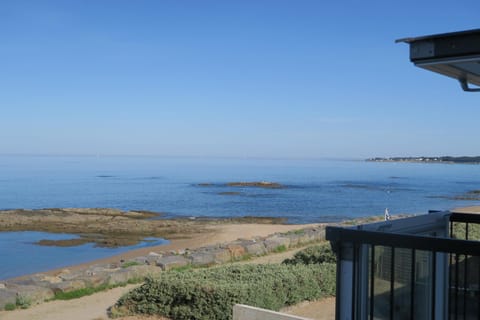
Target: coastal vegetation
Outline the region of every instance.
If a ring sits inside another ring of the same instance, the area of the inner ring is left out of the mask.
[[[111,310],[111,316],[121,316],[137,314],[158,315],[165,316],[175,320],[196,319],[232,319],[231,311],[234,304],[239,303],[273,310],[277,310],[304,301],[335,295],[335,282],[336,258],[327,241],[317,245],[310,246],[296,253],[293,258],[284,260],[282,264],[248,264],[221,266],[201,269],[191,268],[179,270],[175,269],[162,273],[154,277],[149,277],[143,285],[121,298]]]
[[[175,320],[198,319],[231,319],[233,304],[240,303],[275,310],[303,301],[334,295],[335,291],[335,265],[331,263],[305,265],[301,264],[295,265],[278,264],[258,265],[253,264],[225,266],[203,269],[193,269],[187,272],[166,272],[155,278],[148,278],[144,285],[132,291],[120,299],[112,310],[112,315],[142,314],[166,316]]]
[[[462,222],[453,222],[452,234],[452,238],[461,239],[465,239],[477,241],[480,241],[480,225],[478,224],[472,223],[468,224],[468,232],[467,229],[467,224]]]
[[[7,303],[4,308],[7,311],[12,311],[18,309],[26,309],[30,307],[31,305],[31,300],[28,298],[22,295],[17,295],[15,302],[16,303]]]
[[[307,248],[296,253],[291,259],[287,259],[282,262],[285,264],[291,265],[306,264],[304,265],[327,263],[336,263],[336,256],[332,250],[329,242],[325,242],[318,245],[311,246]]]

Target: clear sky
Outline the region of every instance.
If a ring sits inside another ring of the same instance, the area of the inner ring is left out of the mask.
[[[401,1],[209,0],[75,0],[1,0],[0,8],[0,154],[80,154],[314,158],[426,155],[479,155],[480,93],[464,93],[456,81],[415,67],[409,62],[407,45],[393,43],[399,38],[480,28],[480,1],[418,1],[409,0]]]

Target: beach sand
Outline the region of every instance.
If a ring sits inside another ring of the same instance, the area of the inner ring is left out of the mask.
[[[468,206],[470,207],[466,207],[456,208],[451,210],[452,212],[463,213],[480,214],[480,206]]]

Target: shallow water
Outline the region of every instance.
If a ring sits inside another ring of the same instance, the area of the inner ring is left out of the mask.
[[[146,239],[146,241],[134,246],[118,248],[106,248],[96,247],[92,244],[87,244],[71,247],[57,247],[36,245],[35,243],[42,239],[55,240],[59,240],[76,238],[76,235],[66,234],[56,234],[41,232],[0,232],[0,251],[1,255],[0,272],[0,279],[12,278],[21,275],[45,271],[51,269],[61,268],[70,265],[78,264],[105,257],[117,254],[130,250],[148,246],[159,245],[168,243],[168,241],[161,239]]]

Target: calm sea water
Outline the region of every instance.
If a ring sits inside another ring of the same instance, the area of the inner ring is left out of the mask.
[[[162,212],[164,217],[217,217],[270,216],[287,218],[290,223],[301,223],[335,221],[350,218],[383,214],[386,207],[392,213],[425,213],[430,209],[450,209],[454,207],[479,204],[479,202],[452,200],[452,197],[480,188],[480,165],[423,164],[415,163],[380,163],[359,161],[218,159],[138,157],[52,157],[0,156],[0,209],[25,208],[31,209],[61,207],[105,207],[126,210],[138,209]],[[22,237],[18,232],[0,238],[0,253],[2,261],[13,260],[26,253],[9,244]],[[237,188],[223,185],[233,181],[273,181],[286,185],[284,189]],[[109,251],[98,256],[99,248],[77,248],[88,253],[81,259],[87,260],[117,253]],[[28,244],[25,250],[33,250],[32,239],[22,242]],[[239,191],[239,195],[222,195],[221,192]],[[49,256],[68,255],[58,251],[44,255]],[[4,269],[0,269],[0,278],[6,278]],[[34,239],[34,233],[21,233]],[[200,183],[211,183],[211,186],[199,186]],[[83,261],[73,261],[67,264],[77,263]]]
[[[35,245],[35,242],[45,239],[53,240],[70,239],[75,238],[75,235],[65,234],[56,234],[41,232],[0,232],[0,255],[2,256],[0,267],[0,279],[7,279],[22,275],[35,273],[81,263],[121,253],[126,251],[154,245],[160,245],[169,242],[162,239],[148,239],[144,242],[134,246],[119,248],[106,248],[94,247],[93,244],[86,244],[74,247],[56,247]]]

